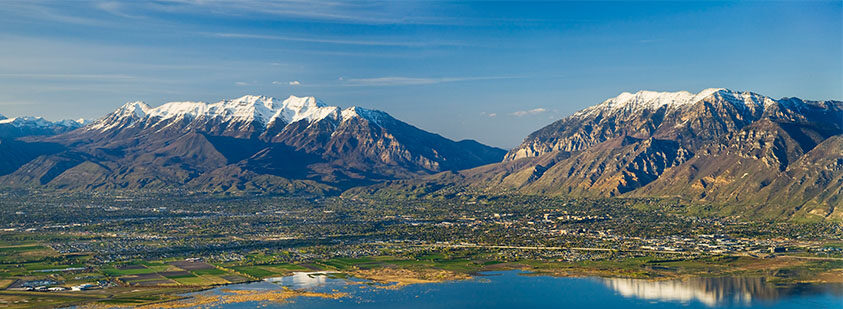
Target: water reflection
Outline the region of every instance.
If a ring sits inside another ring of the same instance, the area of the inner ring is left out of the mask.
[[[328,274],[335,272],[295,272],[291,276],[271,278],[266,279],[266,281],[278,284],[299,290],[313,290],[314,288],[321,287],[327,284]]]
[[[678,280],[670,280],[656,281],[639,279],[619,278],[603,278],[599,279],[608,287],[625,297],[633,297],[648,300],[689,303],[693,301],[697,301],[709,307],[733,305],[750,305],[755,301],[771,301],[781,298],[801,294],[813,294],[824,293],[843,294],[843,286],[837,285],[816,285],[802,284],[782,286],[771,284],[763,278],[755,277],[723,277],[719,278],[689,278]]]

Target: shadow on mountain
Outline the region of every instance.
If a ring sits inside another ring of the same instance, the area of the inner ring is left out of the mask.
[[[248,158],[240,161],[239,165],[246,169],[259,174],[265,174],[295,179],[304,179],[311,178],[312,171],[308,166],[312,164],[323,162],[320,156],[299,151],[292,147],[281,144],[269,144]]]
[[[6,175],[13,172],[25,164],[40,156],[53,154],[66,150],[64,146],[55,143],[37,142],[28,142],[10,139],[0,139],[0,165],[0,175]]]
[[[226,159],[228,164],[236,163],[249,158],[257,154],[257,153],[270,146],[270,144],[257,139],[248,139],[224,136],[216,136],[200,133],[213,145],[215,149],[223,155]]]

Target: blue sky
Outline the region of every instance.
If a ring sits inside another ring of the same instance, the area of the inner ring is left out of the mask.
[[[383,110],[402,120],[453,139],[473,139],[505,149],[517,145],[527,134],[553,121],[627,90],[696,91],[711,87],[748,90],[775,97],[794,96],[809,99],[843,99],[843,2],[523,2],[433,2],[235,1],[20,1],[0,2],[0,113],[8,116],[35,115],[54,120],[66,118],[98,118],[128,101],[142,100],[154,106],[170,101],[190,100],[215,101],[251,94],[285,97],[291,95],[319,97],[331,105],[365,107]]]

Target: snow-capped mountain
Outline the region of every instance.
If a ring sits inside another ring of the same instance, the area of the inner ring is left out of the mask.
[[[338,117],[340,108],[327,106],[322,102],[313,97],[300,97],[291,96],[283,101],[269,97],[248,95],[236,99],[219,101],[215,103],[193,102],[170,102],[154,108],[142,102],[129,102],[108,116],[98,121],[87,129],[104,131],[114,128],[128,120],[134,125],[154,126],[156,122],[189,121],[192,126],[202,122],[213,121],[224,123],[231,123],[252,124],[263,127],[279,122],[287,124],[301,120],[314,121],[330,116]]]
[[[28,116],[22,117],[7,118],[4,116],[0,115],[0,138],[12,138],[35,135],[52,135],[62,133],[79,128],[89,123],[85,119],[73,120],[50,121],[40,117],[32,117]]]
[[[624,92],[599,104],[586,108],[529,135],[522,144],[510,151],[506,156],[506,160],[537,156],[554,151],[578,151],[607,140],[621,136],[630,136],[638,138],[655,138],[676,140],[687,147],[704,139],[711,139],[741,128],[763,118],[773,118],[785,121],[803,122],[809,120],[805,117],[823,117],[815,113],[826,114],[827,108],[836,111],[841,108],[829,102],[808,102],[793,98],[777,100],[756,93],[734,91],[722,88],[709,88],[695,94],[686,91],[672,92],[639,91],[635,93]]]
[[[473,141],[454,141],[422,130],[396,119],[384,112],[357,107],[342,108],[328,105],[313,97],[292,97],[282,100],[270,97],[250,95],[214,103],[194,102],[170,102],[154,108],[142,102],[130,102],[83,128],[55,136],[42,138],[38,142],[64,145],[65,150],[27,163],[9,175],[0,177],[0,182],[30,184],[37,179],[39,185],[73,188],[148,188],[182,186],[203,190],[270,190],[293,191],[303,188],[317,191],[363,183],[402,178],[448,170],[457,170],[500,161],[505,150],[486,146]]]
[[[677,111],[689,107],[698,102],[715,97],[724,99],[733,104],[738,108],[753,111],[757,109],[762,109],[767,105],[775,104],[776,100],[750,92],[737,92],[722,88],[709,88],[695,94],[685,91],[673,92],[639,91],[635,93],[624,92],[597,105],[585,109],[575,114],[574,117],[584,117],[588,115],[604,113],[606,114],[639,113],[646,110],[654,111],[663,108],[673,111]]]
[[[127,130],[144,129],[189,131],[194,130],[205,131],[228,136],[243,137],[281,131],[290,124],[301,122],[309,125],[326,120],[337,124],[357,117],[376,125],[383,119],[393,119],[388,114],[359,107],[351,107],[344,109],[334,106],[329,106],[314,97],[298,97],[292,96],[283,100],[262,96],[247,95],[239,98],[212,103],[196,102],[170,102],[154,108],[142,102],[133,102],[127,103],[112,113],[88,126],[85,130],[114,134]]]
[[[502,163],[480,167],[454,174],[421,180],[437,185],[420,184],[418,180],[402,181],[386,188],[389,193],[400,190],[417,191],[419,187],[439,188],[451,193],[455,187],[466,186],[480,191],[595,197],[623,196],[628,197],[669,197],[701,202],[727,213],[782,218],[800,218],[814,220],[820,218],[843,219],[843,101],[807,101],[795,98],[774,99],[755,93],[713,88],[698,93],[641,91],[634,93],[623,93],[551,124],[529,135],[521,145],[511,150]]]

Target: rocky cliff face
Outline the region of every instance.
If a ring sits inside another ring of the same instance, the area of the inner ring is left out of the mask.
[[[755,213],[776,217],[802,217],[843,219],[843,174],[840,169],[843,162],[843,101],[806,101],[794,98],[774,99],[754,93],[715,89],[707,89],[699,93],[642,91],[635,93],[625,93],[555,122],[529,135],[522,144],[508,152],[503,162],[424,180],[443,186],[465,186],[484,191],[595,197],[680,197],[688,200],[729,206],[736,213]],[[399,190],[407,181],[379,187],[385,190]]]
[[[541,164],[542,173],[531,178],[508,176],[519,179],[500,184],[530,193],[599,196],[682,197],[705,202],[744,205],[775,216],[813,215],[843,219],[841,199],[843,151],[839,144],[843,131],[843,102],[835,101],[814,102],[791,98],[777,100],[750,92],[739,92],[722,89],[708,89],[696,94],[686,92],[664,93],[642,91],[634,94],[625,93],[554,123],[528,136],[522,144],[509,152],[504,161],[524,160],[538,162],[563,153],[566,158],[547,166]]]

